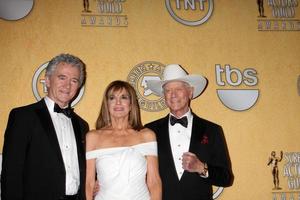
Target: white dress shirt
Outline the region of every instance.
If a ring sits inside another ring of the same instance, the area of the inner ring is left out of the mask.
[[[56,133],[60,148],[64,163],[66,174],[66,195],[73,195],[77,193],[79,188],[80,181],[79,168],[77,150],[76,141],[71,119],[67,117],[63,114],[54,112],[54,101],[48,97],[44,97],[45,101],[53,122]]]
[[[182,167],[182,157],[183,153],[188,152],[189,150],[191,135],[192,126],[193,116],[190,110],[181,117],[187,116],[188,121],[188,125],[187,128],[178,123],[177,123],[172,126],[169,119],[169,135],[173,158],[178,177],[180,179],[183,174],[184,170]],[[172,115],[171,112],[170,115]]]

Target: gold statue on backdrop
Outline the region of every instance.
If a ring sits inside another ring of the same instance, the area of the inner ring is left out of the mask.
[[[259,13],[259,16],[257,17],[266,17],[264,14],[264,4],[263,0],[257,0],[258,9]]]
[[[83,0],[83,4],[84,10],[81,12],[91,12],[89,9],[89,0]]]
[[[279,177],[278,162],[282,162],[281,161],[283,157],[283,151],[280,152],[280,157],[276,157],[276,152],[274,151],[271,152],[271,158],[270,156],[269,161],[267,165],[272,165],[272,172],[274,187],[273,189],[276,190],[280,190],[281,188],[279,186]]]

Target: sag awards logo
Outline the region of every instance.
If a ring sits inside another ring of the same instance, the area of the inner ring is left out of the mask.
[[[297,19],[298,0],[267,0],[264,4],[264,0],[257,0],[258,12],[258,31],[300,31],[300,21],[298,17]]]
[[[147,86],[147,81],[150,80],[161,80],[163,71],[165,67],[166,66],[158,62],[152,61],[146,61],[137,65],[132,69],[128,75],[127,80],[135,89],[137,94],[140,107],[142,109],[146,111],[153,112],[160,111],[166,109],[165,101],[164,101],[163,97],[156,96]]]
[[[272,166],[271,173],[272,171],[273,182],[273,186],[274,184],[273,190],[281,190],[280,186],[279,185],[279,174],[278,163],[281,162],[281,161],[283,157],[283,153],[281,150],[280,155],[280,157],[278,157],[277,158],[276,153],[277,152],[273,151],[272,150],[271,155],[269,158],[268,165],[267,163],[268,167],[270,165]]]
[[[124,5],[126,1],[127,0],[92,0],[94,1],[88,0],[83,0],[83,8],[81,16],[81,26],[86,27],[126,27],[128,26],[128,22],[127,15],[123,14],[124,9]]]
[[[259,89],[252,89],[252,87],[256,86],[258,82],[257,74],[256,70],[252,68],[248,68],[242,71],[242,70],[236,68],[232,68],[228,63],[223,68],[220,64],[216,64],[215,67],[216,79],[217,85],[223,87],[227,86],[234,87],[240,87],[244,86],[247,89],[217,89],[217,93],[218,97],[223,104],[230,109],[237,111],[244,111],[249,109],[254,106],[258,99],[259,95]]]
[[[280,155],[277,156],[275,151],[272,151],[270,157],[269,156],[268,166],[271,166],[271,172],[273,185],[272,192],[272,199],[275,200],[294,200],[299,199],[300,195],[300,152],[288,152],[282,153],[284,152],[280,151]],[[283,169],[281,174],[279,165],[282,161],[284,157],[285,162],[283,166]],[[286,177],[286,183],[288,184],[283,184],[281,183],[279,178],[283,176],[285,179]]]
[[[33,94],[36,100],[38,101],[42,99],[47,93],[47,89],[44,77],[45,77],[45,70],[49,62],[47,62],[38,67],[38,68],[34,74],[32,81],[32,88]],[[80,91],[78,95],[72,103],[71,105],[72,107],[76,105],[81,99],[84,93],[84,86],[83,86]]]
[[[166,7],[171,16],[178,22],[185,25],[190,26],[196,26],[200,25],[204,23],[211,17],[213,10],[214,7],[213,0],[165,0]]]

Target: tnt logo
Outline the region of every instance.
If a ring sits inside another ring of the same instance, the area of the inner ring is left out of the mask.
[[[176,21],[185,25],[192,26],[196,26],[200,25],[204,23],[209,19],[212,14],[213,8],[213,0],[165,0],[166,5],[167,9],[170,14]]]
[[[228,63],[223,68],[219,63],[215,67],[216,81],[218,85],[223,87],[228,85],[230,87],[246,87],[246,89],[217,89],[217,94],[221,102],[227,107],[233,110],[238,111],[243,111],[251,108],[256,102],[258,98],[259,94],[259,89],[247,89],[256,86],[258,82],[257,74],[256,70],[252,68],[248,68],[242,71],[242,70],[236,68],[232,68]]]

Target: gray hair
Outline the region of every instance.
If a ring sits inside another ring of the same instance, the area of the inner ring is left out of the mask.
[[[77,67],[80,71],[80,79],[79,77],[80,86],[83,86],[85,82],[86,76],[86,67],[82,60],[79,58],[73,55],[69,54],[61,54],[51,59],[46,68],[46,73],[44,74],[48,77],[49,77],[53,74],[56,69],[58,64],[63,63],[70,64],[75,67]]]

